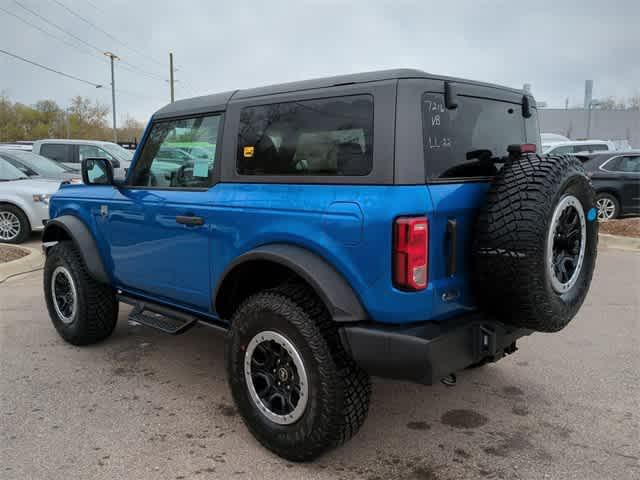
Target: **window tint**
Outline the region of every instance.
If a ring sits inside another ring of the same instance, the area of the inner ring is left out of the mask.
[[[370,174],[372,167],[373,123],[373,98],[369,95],[352,96],[249,107],[242,109],[238,143],[237,163],[238,173],[246,175],[305,175],[358,176]]]
[[[557,147],[548,152],[549,154],[560,155],[564,155],[571,154],[575,152],[574,146],[568,145],[570,146],[565,146]]]
[[[0,159],[4,160],[19,170],[25,175],[30,177],[39,175],[36,172],[23,163],[16,160],[16,159],[9,156],[0,154]]]
[[[626,156],[621,158],[620,163],[617,169],[623,172],[628,173],[640,173],[640,156]]]
[[[423,142],[427,180],[454,178],[467,178],[491,176],[497,172],[497,168],[490,158],[507,156],[507,147],[512,144],[521,144],[527,141],[525,133],[525,120],[522,116],[522,109],[520,104],[462,96],[458,96],[458,108],[451,110],[445,108],[443,94],[425,93],[422,98]],[[529,143],[539,144],[539,133],[530,122],[530,134]]]
[[[43,144],[40,149],[40,154],[46,157],[58,162],[75,163],[72,154],[72,146],[63,144]]]
[[[606,171],[610,171],[612,172],[619,171],[620,169],[620,163],[622,159],[622,157],[616,157],[611,160],[602,162],[601,168]]]
[[[604,144],[595,144],[591,145],[577,145],[573,148],[575,153],[585,152],[606,151],[608,150],[608,146]]]
[[[209,116],[159,122],[154,124],[144,145],[139,159],[136,163],[133,175],[133,185],[138,186],[173,188],[205,188],[211,185],[213,172],[220,119],[220,115]]]
[[[105,158],[111,161],[114,160],[112,156],[104,150],[96,146],[90,145],[79,145],[79,157],[81,161],[87,158]]]

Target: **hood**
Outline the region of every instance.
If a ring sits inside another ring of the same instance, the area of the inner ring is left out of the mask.
[[[30,179],[18,180],[0,183],[0,189],[7,187],[11,190],[18,191],[26,193],[30,192],[44,194],[52,194],[59,190],[61,182],[60,180],[38,178],[36,179],[32,178]]]

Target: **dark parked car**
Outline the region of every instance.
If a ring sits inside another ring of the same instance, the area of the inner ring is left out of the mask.
[[[624,152],[609,152],[601,154],[595,154],[585,157],[584,167],[591,177],[597,196],[596,201],[599,220],[605,220],[614,219],[623,215],[640,214],[640,150]]]
[[[72,169],[42,156],[29,151],[8,149],[0,148],[0,158],[2,158],[18,169],[26,176],[32,178],[32,177],[57,180],[73,183],[81,183],[81,176]]]

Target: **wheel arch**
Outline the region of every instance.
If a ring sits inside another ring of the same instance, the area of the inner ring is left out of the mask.
[[[104,265],[103,260],[94,238],[90,230],[82,220],[75,216],[71,215],[63,215],[47,222],[43,234],[42,240],[45,251],[46,252],[51,245],[46,245],[51,243],[63,241],[71,241],[79,251],[84,262],[91,277],[100,282],[108,284],[110,280]]]
[[[226,267],[220,278],[213,295],[213,306],[220,318],[228,320],[242,301],[250,295],[266,288],[271,288],[284,281],[291,280],[303,281],[310,286],[324,304],[333,320],[337,322],[351,322],[365,320],[368,316],[359,298],[345,278],[320,256],[304,248],[287,244],[271,244],[256,248],[238,257]]]

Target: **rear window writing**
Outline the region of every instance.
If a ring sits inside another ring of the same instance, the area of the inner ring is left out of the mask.
[[[449,110],[445,107],[443,94],[425,93],[422,98],[423,144],[427,180],[483,178],[494,175],[498,168],[490,158],[507,156],[507,147],[511,144],[526,143],[525,122],[520,104],[472,97],[458,96],[458,108]],[[530,143],[539,143],[535,127],[530,130]],[[466,159],[468,154],[473,158]]]

